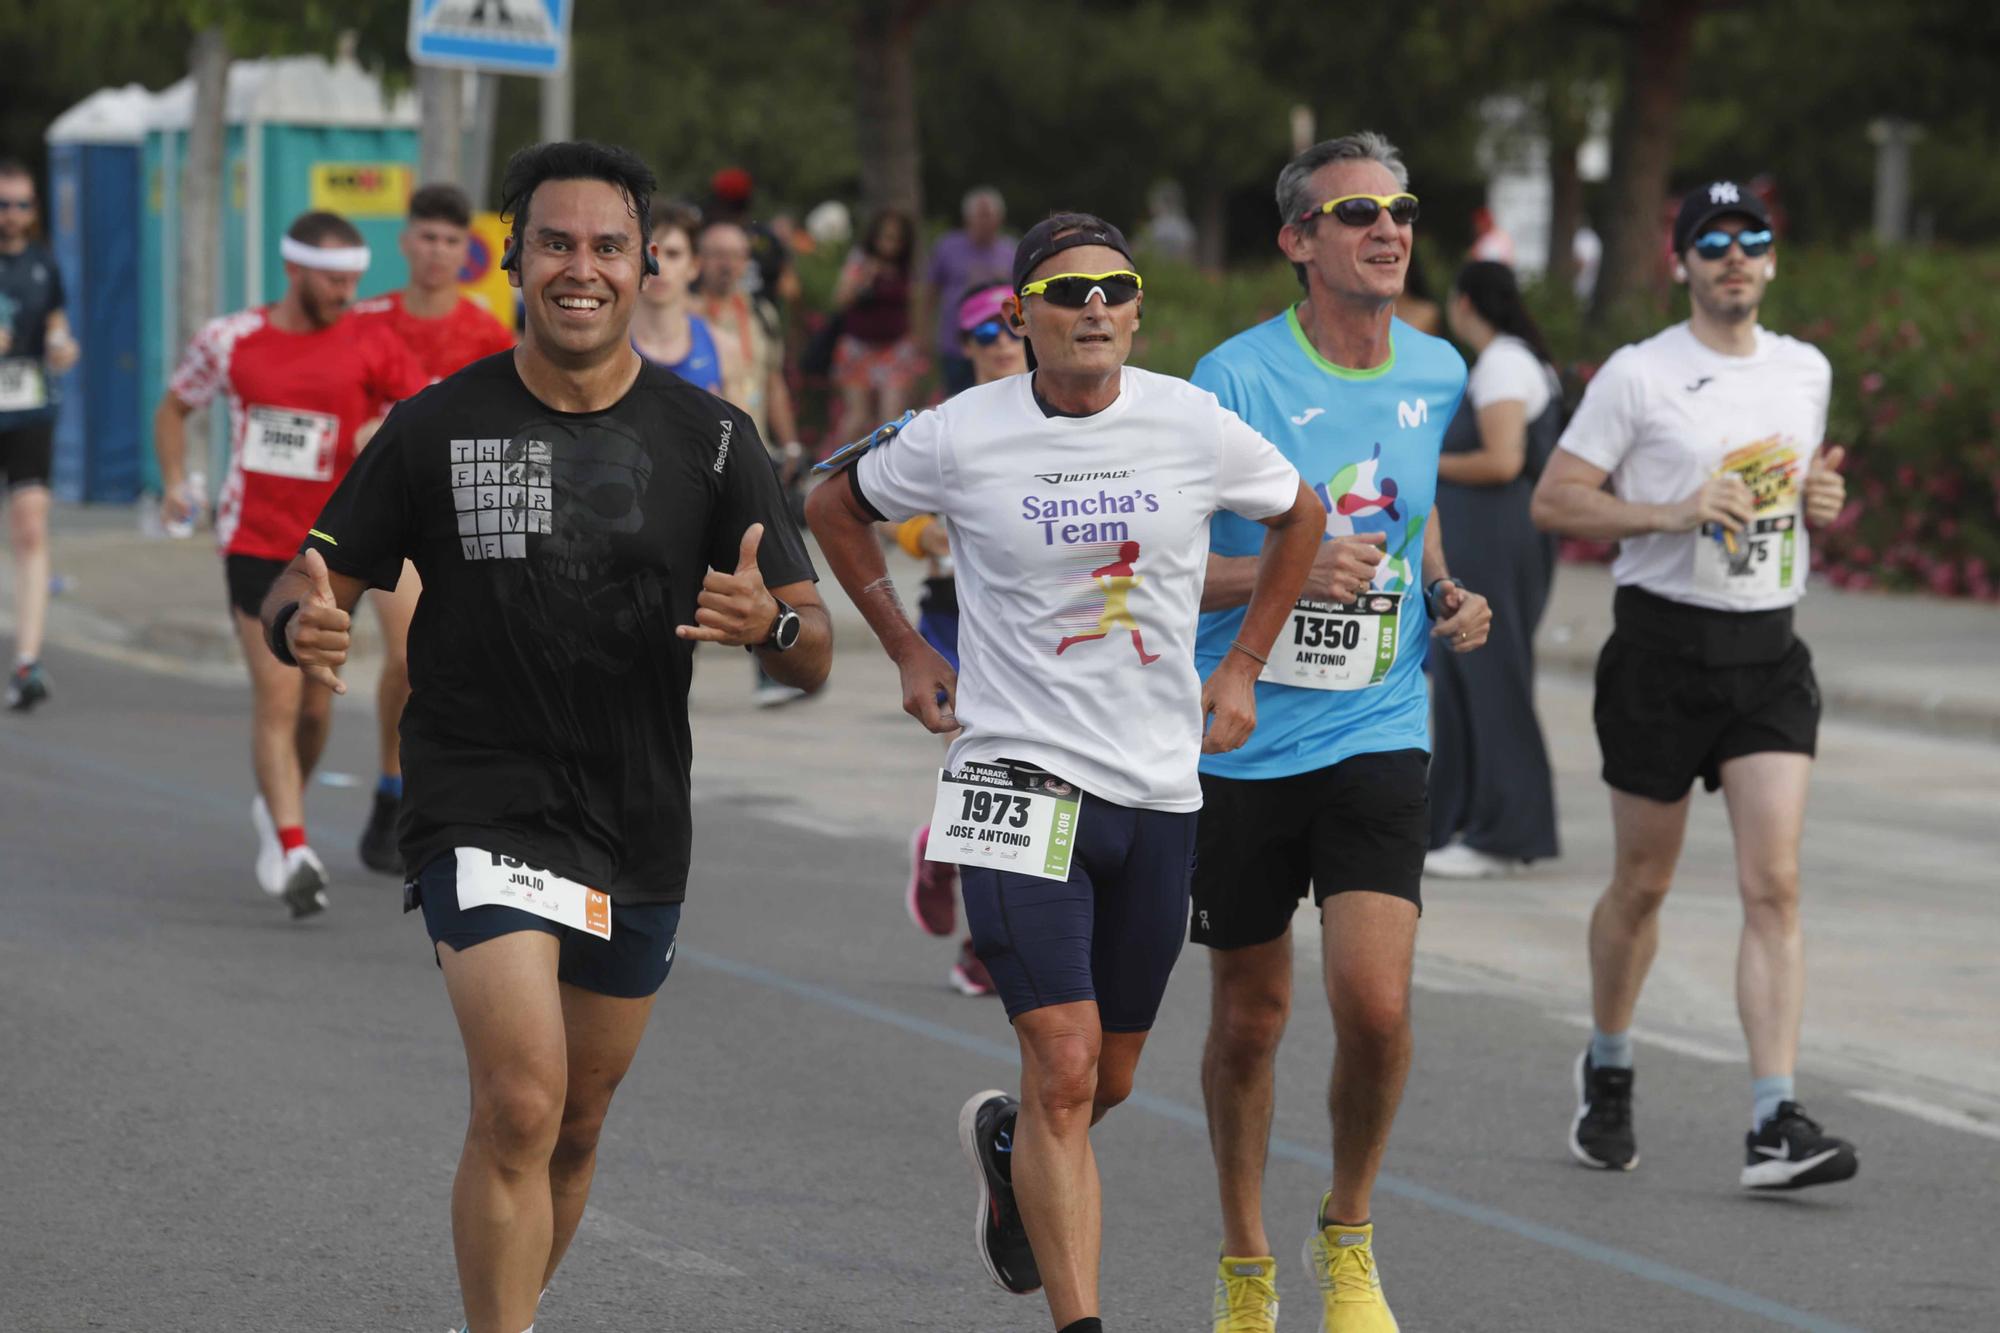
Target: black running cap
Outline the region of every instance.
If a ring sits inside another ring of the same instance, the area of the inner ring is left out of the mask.
[[[1029,281],[1029,275],[1048,258],[1067,249],[1095,245],[1112,248],[1124,255],[1128,264],[1133,263],[1130,247],[1118,228],[1093,215],[1074,212],[1056,213],[1031,228],[1018,243],[1013,261],[1012,282],[1016,292]]]
[[[1713,222],[1726,216],[1740,216],[1768,229],[1772,223],[1763,202],[1750,185],[1728,180],[1717,180],[1702,185],[1691,191],[1682,202],[1673,227],[1673,247],[1676,256],[1683,255],[1693,240]]]

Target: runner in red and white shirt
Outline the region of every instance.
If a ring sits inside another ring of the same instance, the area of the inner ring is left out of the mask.
[[[471,247],[471,202],[463,191],[450,184],[430,184],[413,191],[400,247],[411,275],[406,289],[355,304],[351,320],[389,330],[408,348],[430,380],[441,380],[476,360],[515,348],[513,331],[480,304],[463,294],[458,284]],[[403,867],[396,840],[402,790],[399,723],[410,694],[406,645],[421,586],[415,567],[406,561],[401,580],[393,591],[373,590],[368,594],[381,620],[384,659],[376,692],[380,773],[370,815],[357,849],[362,863],[376,872],[401,875]]]
[[[186,485],[186,417],[221,394],[229,404],[231,456],[216,518],[233,618],[253,684],[253,762],[259,791],[252,812],[259,836],[257,879],[267,895],[284,898],[296,919],[325,908],[326,869],[304,838],[303,783],[320,755],[330,723],[331,694],[280,664],[264,644],[258,619],[259,606],[387,408],[429,382],[406,347],[386,330],[345,317],[370,256],[357,229],[338,215],[313,211],[294,221],[281,244],[287,278],[286,294],[274,305],[211,320],[190,345],[156,412],[154,427],[167,520],[185,524],[192,516]]]

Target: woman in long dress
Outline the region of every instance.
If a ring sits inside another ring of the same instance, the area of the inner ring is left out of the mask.
[[[1453,334],[1476,354],[1464,400],[1445,437],[1436,500],[1451,568],[1472,572],[1493,607],[1492,635],[1481,653],[1432,653],[1434,732],[1431,770],[1432,848],[1425,874],[1478,879],[1506,873],[1526,862],[1554,857],[1558,850],[1552,771],[1533,702],[1533,637],[1546,603],[1555,564],[1555,539],[1536,530],[1528,515],[1532,491],[1561,431],[1563,412],[1560,385],[1538,329],[1525,307],[1511,267],[1495,262],[1471,262],[1458,275],[1445,312]]]

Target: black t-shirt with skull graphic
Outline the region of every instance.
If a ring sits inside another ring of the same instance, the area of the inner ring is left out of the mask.
[[[674,630],[693,621],[705,571],[736,569],[742,535],[753,522],[765,525],[757,560],[768,587],[816,578],[765,449],[744,412],[650,364],[619,403],[601,413],[569,414],[548,409],[523,386],[509,351],[477,362],[398,405],[331,498],[303,549],[319,549],[331,570],[390,589],[410,558],[424,583],[408,644],[413,693],[401,724],[405,793],[400,850],[412,871],[462,845],[502,853],[608,892],[617,904],[681,902],[690,857],[690,732],[687,705],[692,649]]]

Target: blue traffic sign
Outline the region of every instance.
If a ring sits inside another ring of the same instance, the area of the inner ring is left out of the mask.
[[[412,0],[408,50],[414,63],[510,74],[553,76],[562,73],[567,63],[571,21],[575,0]]]

